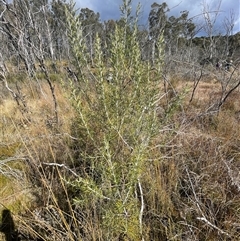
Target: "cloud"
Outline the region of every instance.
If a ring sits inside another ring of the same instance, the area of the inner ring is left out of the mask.
[[[167,4],[170,9],[170,15],[179,16],[181,11],[185,10],[189,11],[189,17],[194,17],[194,21],[196,19],[197,22],[204,21],[201,14],[203,10],[203,3],[205,3],[209,11],[214,11],[218,10],[217,7],[220,0],[195,0],[193,4],[193,0],[165,0]],[[96,12],[99,12],[101,20],[103,21],[111,19],[119,19],[121,14],[120,13],[119,7],[122,3],[122,0],[76,0],[77,7],[84,8],[88,8]],[[218,19],[216,23],[216,28],[221,28],[224,18],[229,17],[230,11],[234,12],[236,25],[234,27],[234,32],[240,32],[240,7],[239,0],[222,0],[221,5],[219,10]],[[158,0],[153,1],[145,0],[133,0],[133,11],[140,1],[142,8],[141,21],[143,24],[147,24],[148,15],[151,9],[151,5],[155,2],[160,4],[165,1]]]

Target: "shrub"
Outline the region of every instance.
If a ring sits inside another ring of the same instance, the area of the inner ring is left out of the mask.
[[[82,212],[88,212],[92,219],[97,220],[93,228],[102,230],[103,240],[114,240],[123,235],[133,240],[139,240],[143,234],[143,216],[144,202],[142,190],[142,178],[146,170],[151,140],[158,132],[160,123],[157,118],[155,104],[160,97],[159,84],[161,72],[163,41],[161,36],[158,43],[159,56],[154,74],[151,73],[151,67],[149,63],[141,61],[141,53],[137,38],[137,25],[139,9],[134,20],[131,19],[130,1],[124,1],[121,9],[123,15],[122,24],[118,25],[111,37],[108,59],[104,60],[104,55],[101,49],[101,40],[97,36],[95,46],[95,68],[93,73],[84,59],[80,57],[82,53],[79,45],[82,41],[79,31],[75,32],[76,27],[81,25],[74,16],[68,14],[70,30],[70,39],[72,39],[72,47],[77,60],[82,62],[81,66],[85,66],[81,71],[80,82],[77,86],[73,84],[70,98],[75,108],[77,115],[73,125],[73,135],[78,138],[73,147],[76,152],[74,164],[79,166],[79,177],[69,182],[76,194],[75,199],[75,204],[81,207]]]

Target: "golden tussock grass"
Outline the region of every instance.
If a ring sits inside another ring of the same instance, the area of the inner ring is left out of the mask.
[[[21,85],[22,91],[26,97],[27,111],[21,112],[15,100],[8,96],[1,101],[0,108],[1,117],[0,122],[0,160],[3,162],[12,159],[12,161],[6,162],[6,165],[1,164],[0,171],[1,198],[0,203],[12,210],[13,206],[25,205],[29,201],[26,194],[31,186],[31,183],[28,183],[27,174],[30,170],[23,166],[28,165],[26,156],[31,156],[33,161],[39,159],[46,162],[51,161],[55,158],[59,161],[66,161],[68,158],[67,154],[68,152],[66,143],[70,129],[70,124],[73,117],[73,112],[65,94],[62,90],[61,84],[55,83],[55,91],[58,103],[58,110],[60,118],[58,127],[53,117],[53,102],[47,84],[41,81],[41,92],[38,88],[39,93],[32,94],[37,84],[32,84],[31,88],[27,85]],[[26,176],[19,175],[13,176],[9,175],[9,177],[5,175],[7,172],[12,173],[16,172],[23,173],[22,167],[26,172]],[[17,162],[21,162],[21,165],[17,165]],[[18,207],[13,210],[17,211]],[[17,205],[18,202],[22,204]],[[22,210],[20,207],[18,211]]]

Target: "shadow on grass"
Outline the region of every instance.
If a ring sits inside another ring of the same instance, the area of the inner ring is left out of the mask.
[[[6,209],[5,208],[2,212],[2,221],[0,227],[0,232],[4,233],[6,241],[19,241],[18,234],[16,230],[15,231],[15,226],[10,210]]]

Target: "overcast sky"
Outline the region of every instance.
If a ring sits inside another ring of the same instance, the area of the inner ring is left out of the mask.
[[[179,16],[181,11],[185,10],[189,10],[189,16],[192,17],[202,13],[203,9],[203,3],[206,2],[207,8],[211,11],[216,11],[220,0],[166,0],[166,2],[171,11],[170,11],[169,15]],[[120,6],[123,0],[76,0],[77,7],[82,8],[88,8],[96,12],[100,12],[100,17],[102,21],[112,19],[118,19],[120,16],[119,6]],[[223,31],[223,25],[224,19],[230,19],[231,13],[234,13],[234,18],[235,22],[234,27],[234,33],[239,32],[240,30],[240,0],[222,0],[218,17],[218,22],[216,23],[216,27],[219,31]],[[140,2],[142,6],[142,12],[141,23],[148,25],[147,24],[147,18],[151,8],[151,4],[155,2],[160,4],[165,1],[158,0],[133,0],[133,7],[137,5]],[[194,18],[199,24],[204,21],[200,18]]]

